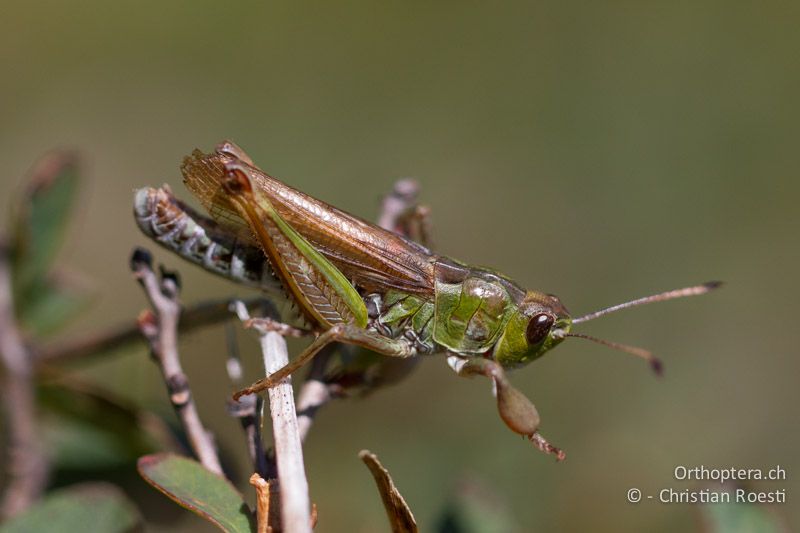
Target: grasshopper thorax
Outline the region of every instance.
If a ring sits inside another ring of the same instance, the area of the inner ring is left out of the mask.
[[[525,291],[506,277],[487,269],[470,267],[454,262],[441,262],[436,265],[434,340],[451,352],[463,355],[480,354],[493,358],[505,367],[512,368],[523,365],[535,359],[560,342],[568,332],[572,319],[557,297],[533,291]]]

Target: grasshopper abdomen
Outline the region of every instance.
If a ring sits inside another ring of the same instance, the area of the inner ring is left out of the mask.
[[[134,213],[137,224],[143,233],[166,248],[204,269],[236,282],[270,292],[277,292],[281,290],[278,280],[273,276],[269,265],[260,248],[249,243],[243,242],[230,232],[220,229],[214,221],[195,212],[178,200],[174,198],[168,188],[153,188],[147,187],[137,191],[134,204]]]

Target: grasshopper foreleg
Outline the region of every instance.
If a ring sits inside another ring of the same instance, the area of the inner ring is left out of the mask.
[[[494,361],[479,356],[475,357],[464,357],[457,355],[450,355],[448,359],[448,365],[460,376],[467,376],[481,375],[489,378],[493,381],[498,410],[501,418],[512,431],[527,438],[540,450],[546,453],[555,455],[558,462],[566,457],[563,451],[547,442],[538,431],[540,419],[537,409],[531,401],[522,393],[510,384],[501,365]]]
[[[426,247],[430,247],[431,241],[430,207],[418,205],[417,200],[420,185],[414,179],[401,179],[395,183],[392,191],[383,198],[382,205],[382,213],[377,225],[416,241]]]
[[[237,399],[244,395],[256,393],[272,387],[307,363],[327,345],[334,342],[357,345],[387,356],[396,357],[410,357],[416,355],[416,349],[405,339],[392,339],[376,333],[348,324],[337,324],[318,336],[295,360],[270,375],[235,393],[233,398]]]

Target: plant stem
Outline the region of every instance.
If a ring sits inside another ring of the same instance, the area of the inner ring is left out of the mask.
[[[0,509],[3,518],[8,518],[22,512],[40,497],[47,484],[49,469],[49,464],[37,432],[35,398],[31,355],[24,343],[15,318],[11,274],[9,262],[9,252],[5,239],[0,235],[0,355],[4,369],[3,403],[7,414],[9,436],[8,463],[8,481]]]

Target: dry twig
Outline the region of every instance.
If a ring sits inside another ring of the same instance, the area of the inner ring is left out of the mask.
[[[417,533],[418,529],[415,518],[410,508],[394,483],[387,469],[381,464],[376,455],[368,450],[361,450],[358,457],[366,464],[373,476],[380,494],[393,533]]]
[[[280,497],[275,482],[271,483],[267,481],[256,472],[249,479],[250,484],[255,487],[256,492],[257,518],[257,533],[271,533],[280,527],[278,510],[275,504],[279,502]]]
[[[212,437],[203,426],[191,393],[188,380],[181,367],[177,344],[178,324],[181,310],[178,295],[179,288],[176,276],[162,271],[160,283],[152,268],[152,260],[149,252],[138,247],[131,257],[131,268],[136,278],[142,286],[154,311],[145,310],[139,317],[139,326],[143,335],[148,340],[154,360],[158,363],[168,390],[170,400],[185,430],[195,456],[210,471],[219,475],[223,474]]]
[[[47,484],[49,465],[36,429],[36,412],[32,365],[32,358],[24,343],[15,318],[8,246],[4,238],[0,235],[0,354],[4,368],[4,388],[2,397],[7,416],[9,436],[8,463],[8,482],[3,498],[1,510],[2,517],[8,518],[23,511],[39,498]]]

